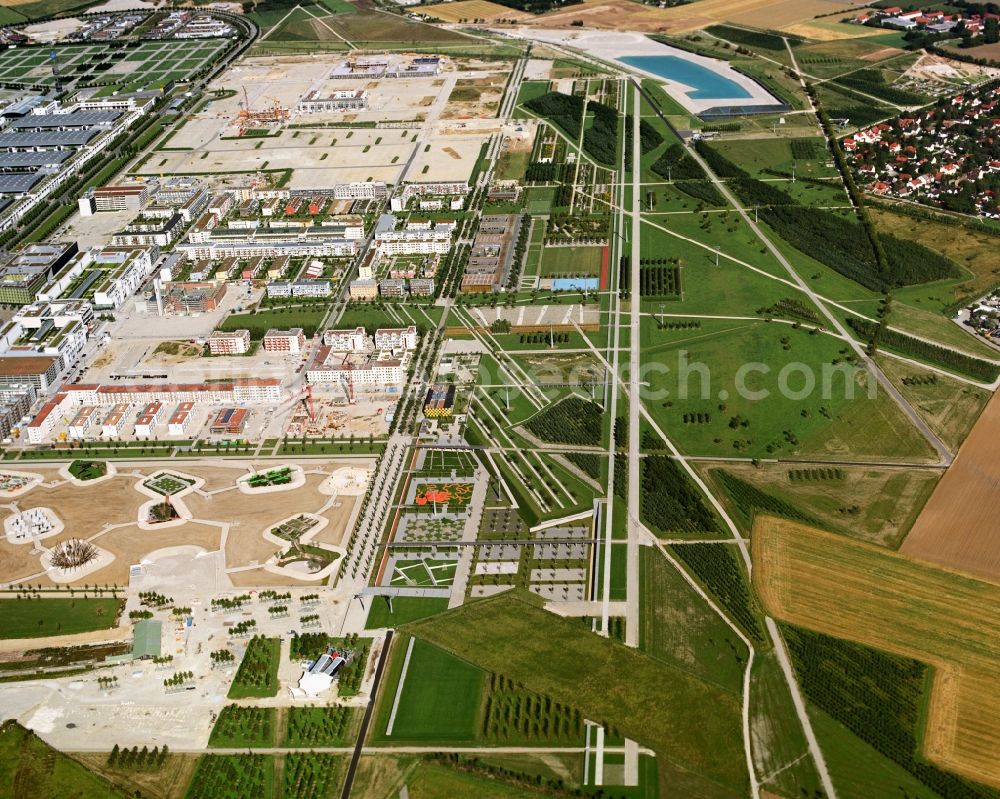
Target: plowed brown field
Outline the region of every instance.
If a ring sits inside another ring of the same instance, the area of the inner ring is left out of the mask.
[[[935,667],[923,744],[925,756],[943,767],[1000,788],[1000,636],[994,620],[1000,615],[1000,584],[980,580],[869,545],[792,522],[768,517],[758,517],[752,534],[753,582],[766,608],[774,617],[814,630],[929,663]]]
[[[1000,527],[997,523],[997,515],[1000,510],[1000,460],[997,453],[1000,436],[1000,394],[994,394],[959,451],[958,456],[938,485],[900,549],[901,553],[1000,581]]]

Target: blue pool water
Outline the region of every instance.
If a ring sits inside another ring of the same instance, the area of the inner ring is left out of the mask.
[[[694,91],[684,93],[690,98],[706,100],[721,99],[752,98],[752,94],[736,82],[698,64],[676,56],[663,55],[661,56],[627,56],[617,59],[625,64],[636,67],[652,74],[693,87]]]

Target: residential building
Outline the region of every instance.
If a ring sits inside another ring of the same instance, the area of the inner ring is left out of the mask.
[[[112,407],[112,409],[105,417],[103,421],[101,434],[107,438],[115,438],[119,437],[127,422],[130,405],[123,403],[118,403]]]
[[[168,435],[179,436],[186,435],[190,427],[195,403],[190,401],[185,401],[178,404],[168,420]]]
[[[353,329],[334,329],[323,331],[322,344],[335,352],[365,352],[368,348],[368,340],[365,328],[360,326]]]
[[[376,330],[374,338],[376,350],[397,350],[401,349],[412,350],[417,349],[418,337],[416,327],[412,325],[405,328],[384,328]]]
[[[154,435],[156,428],[164,413],[164,404],[158,400],[148,402],[138,416],[135,426],[135,437],[150,438]]]
[[[250,332],[246,329],[240,329],[235,331],[225,331],[215,330],[207,339],[207,344],[212,355],[244,355],[250,350]]]
[[[391,352],[355,353],[336,352],[328,347],[321,347],[314,362],[306,371],[306,380],[310,383],[332,383],[364,391],[396,390],[405,379],[410,357],[408,352],[402,352],[398,355]]]
[[[263,339],[263,349],[268,352],[278,352],[299,353],[305,348],[306,338],[301,328],[294,328],[287,330],[272,329],[268,330]]]
[[[360,278],[352,281],[349,285],[349,294],[351,299],[359,299],[364,300],[373,299],[378,297],[378,283],[373,279]]]
[[[67,431],[70,438],[79,440],[85,438],[92,427],[99,417],[99,410],[96,406],[85,405],[79,409],[68,425]]]

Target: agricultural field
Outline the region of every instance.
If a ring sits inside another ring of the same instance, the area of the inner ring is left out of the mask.
[[[11,598],[0,599],[0,639],[32,638],[79,633],[115,627],[124,604],[122,600],[111,598]]]
[[[1000,647],[987,620],[1000,610],[1000,586],[937,567],[874,546],[773,517],[760,517],[755,524],[752,539],[754,584],[767,611],[784,622],[934,666],[927,708],[920,714],[924,729],[911,732],[922,744],[922,754],[936,766],[1000,788],[1000,768],[992,753],[1000,743],[999,700],[993,687],[1000,673]],[[920,771],[916,775],[933,789],[937,778]],[[889,752],[896,762],[913,752]],[[893,743],[890,737],[880,738],[889,748]]]
[[[994,545],[994,528],[989,514],[983,512],[993,502],[997,477],[994,454],[994,443],[1000,418],[1000,403],[994,395],[973,428],[954,462],[940,482],[901,548],[901,552],[907,555],[995,580],[1000,578],[1000,558]]]

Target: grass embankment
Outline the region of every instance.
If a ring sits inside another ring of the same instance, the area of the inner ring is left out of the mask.
[[[745,795],[748,781],[743,761],[739,696],[643,653],[590,633],[579,621],[557,618],[543,610],[534,598],[522,593],[507,593],[494,598],[469,603],[453,611],[408,626],[410,632],[488,672],[501,674],[534,692],[579,709],[586,718],[601,720],[607,727],[656,750],[661,794],[698,795],[711,791],[718,796]]]

